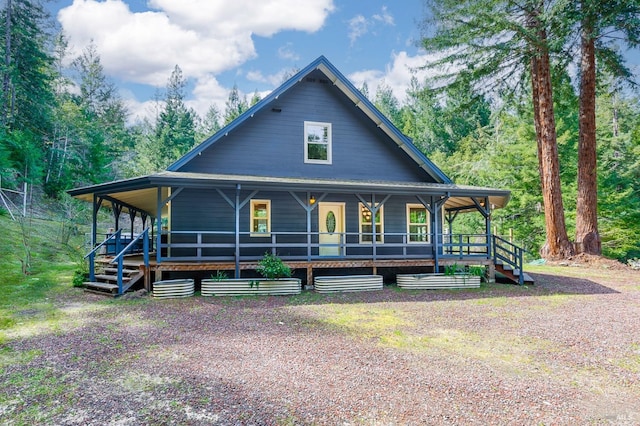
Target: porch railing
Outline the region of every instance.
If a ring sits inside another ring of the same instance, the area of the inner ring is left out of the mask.
[[[148,270],[149,264],[149,228],[146,228],[143,232],[139,234],[130,241],[122,250],[118,251],[116,256],[109,263],[112,264],[117,263],[117,276],[118,294],[121,295],[128,289],[123,286],[123,275],[124,255],[130,252],[139,240],[142,240],[143,250],[142,248],[143,260],[146,270]]]
[[[343,233],[271,232],[262,236],[257,236],[253,232],[239,232],[240,243],[236,254],[236,232],[216,231],[170,231],[164,236],[167,241],[162,243],[159,251],[162,255],[161,260],[174,261],[232,261],[236,259],[236,255],[244,261],[258,260],[266,252],[277,254],[285,260],[305,260],[309,261],[319,258],[336,258],[353,259],[364,258],[377,260],[388,259],[421,259],[435,256],[434,250],[439,250],[439,256],[445,258],[463,258],[474,257],[491,258],[491,241],[486,234],[439,234],[437,248],[431,240],[411,241],[411,234],[387,232],[375,235],[375,244],[373,233]],[[329,235],[336,236],[335,241],[323,243],[322,238]]]
[[[84,257],[84,259],[89,259],[89,280],[93,282],[95,279],[95,258],[96,254],[101,248],[105,247],[110,244],[114,244],[118,253],[120,250],[120,240],[121,230],[117,230],[116,232],[108,236],[105,240],[98,244],[88,253]]]
[[[493,244],[493,258],[495,263],[502,262],[511,266],[515,271],[519,271],[518,281],[519,285],[524,285],[523,259],[525,250],[509,241],[495,235],[492,236]]]

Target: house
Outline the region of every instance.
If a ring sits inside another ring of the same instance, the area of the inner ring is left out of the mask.
[[[505,206],[509,198],[507,190],[456,185],[404,135],[324,57],[319,57],[231,123],[193,149],[161,173],[71,190],[71,196],[91,202],[94,209],[93,246],[100,246],[96,218],[99,208],[111,208],[114,212],[117,231],[123,231],[111,244],[117,244],[116,254],[123,251],[122,235],[135,238],[135,230],[119,230],[119,216],[127,212],[132,220],[139,217],[146,226],[144,241],[149,243],[151,257],[140,266],[148,281],[151,274],[157,278],[175,271],[205,271],[230,270],[237,277],[255,267],[258,259],[266,252],[276,253],[299,271],[305,271],[309,282],[315,273],[366,267],[375,273],[381,268],[401,268],[418,271],[437,270],[448,263],[488,265],[492,272],[497,260],[496,237],[491,235],[491,210]],[[467,236],[451,234],[453,221],[459,212],[474,212],[483,216],[486,226],[481,235]],[[93,273],[95,252],[90,256]],[[448,225],[448,233],[442,233],[445,221]],[[513,253],[503,257],[513,260]]]

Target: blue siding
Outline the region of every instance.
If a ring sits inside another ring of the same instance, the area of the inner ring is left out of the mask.
[[[202,242],[234,244],[235,218],[234,209],[214,190],[206,190],[184,189],[172,202],[171,210],[172,214],[171,231],[226,231],[228,235],[206,235]],[[287,243],[306,243],[306,236],[301,235],[307,231],[307,219],[306,212],[288,192],[276,191],[262,191],[254,195],[253,199],[266,199],[271,201],[271,231],[275,233],[280,232],[299,232],[297,236],[278,236],[278,243],[286,245],[277,249],[279,256],[306,256],[306,247],[287,247]],[[392,196],[384,205],[384,232],[401,234],[406,232],[406,204],[419,202],[415,197],[405,196]],[[347,243],[358,244],[359,220],[359,199],[353,194],[329,194],[322,202],[345,202],[345,231],[349,234]],[[271,242],[271,237],[252,237],[246,234],[241,236],[241,244],[255,244],[262,243],[265,247],[257,247],[243,250],[242,255],[260,257],[267,249]],[[250,233],[250,202],[240,210],[240,233]],[[203,249],[202,256],[233,256],[233,247],[223,249]],[[431,256],[431,245],[420,244],[410,247],[408,254],[421,254],[427,257]],[[348,248],[348,255],[367,255],[371,253],[371,243]],[[195,236],[172,234],[172,242],[195,243]],[[173,249],[172,256],[196,256],[195,249]],[[318,233],[318,209],[313,209],[311,216],[311,232]],[[397,253],[398,248],[385,248],[385,244],[377,244],[378,255]],[[402,236],[389,236],[384,237],[386,243],[402,243]],[[241,191],[240,201],[244,201],[253,192],[249,189]],[[231,200],[235,200],[235,194],[230,191],[225,193]],[[376,194],[376,200],[384,199],[384,194]],[[361,194],[366,200],[370,200],[370,194]],[[312,242],[317,244],[317,235]]]
[[[434,180],[423,170],[338,89],[331,84],[322,73],[316,71],[309,76],[314,82],[304,79],[282,95],[270,105],[258,111],[241,126],[231,132],[182,167],[180,171],[193,172],[288,177],[405,181],[417,182]],[[333,160],[331,165],[304,164],[304,121],[328,122],[332,124],[332,138]],[[282,112],[274,112],[271,108],[279,108]]]

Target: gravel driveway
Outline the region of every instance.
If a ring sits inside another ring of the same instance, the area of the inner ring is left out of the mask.
[[[519,425],[640,424],[640,272],[623,269],[617,271],[584,265],[561,269],[562,276],[548,274],[543,267],[532,274],[537,286],[489,285],[477,290],[451,291],[402,291],[390,285],[377,292],[323,295],[307,292],[297,297],[150,299],[112,301],[71,289],[61,301],[59,326],[19,330],[0,347],[0,424],[122,425],[159,424],[223,425],[403,425],[422,424]]]

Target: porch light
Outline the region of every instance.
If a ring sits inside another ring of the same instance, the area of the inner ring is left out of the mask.
[[[316,200],[314,196],[315,195],[311,195],[310,200],[309,198],[309,203],[312,205],[316,203]]]

